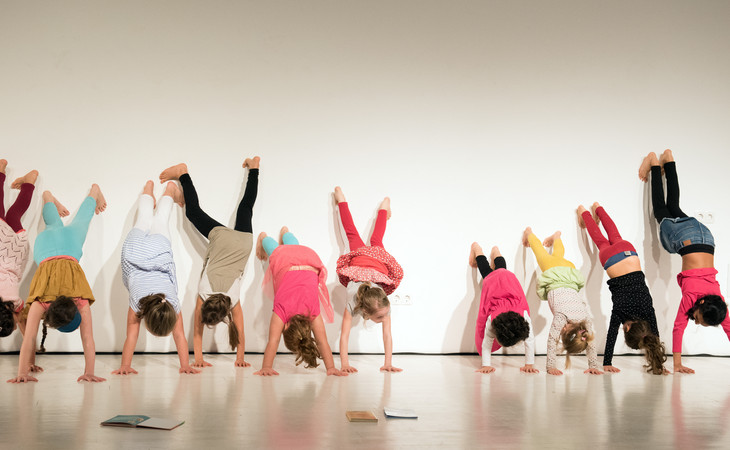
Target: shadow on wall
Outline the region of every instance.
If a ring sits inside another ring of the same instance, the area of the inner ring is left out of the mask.
[[[576,226],[576,240],[582,244],[579,249],[581,253],[583,264],[580,270],[586,280],[582,295],[586,298],[589,309],[593,317],[594,333],[594,337],[596,345],[596,351],[600,354],[605,347],[605,340],[607,333],[607,317],[603,314],[601,306],[601,294],[603,279],[603,268],[599,260],[599,256],[592,241],[587,232],[583,232],[579,226]]]
[[[137,209],[137,201],[135,200],[128,212],[124,221],[123,233],[110,257],[102,266],[92,287],[92,291],[97,300],[92,309],[97,318],[106,317],[111,317],[112,327],[104,330],[109,337],[112,345],[107,351],[115,351],[122,348],[126,337],[126,326],[129,303],[127,294],[128,292],[123,283],[121,265],[121,250],[127,234],[133,227]],[[143,324],[140,330],[136,348],[145,349],[147,334],[146,329]],[[113,273],[112,279],[108,280],[106,274]]]
[[[446,329],[443,344],[443,348],[458,348],[462,352],[476,353],[475,343],[476,322],[479,311],[481,297],[480,276],[477,269],[470,267],[464,260],[465,273],[464,271],[466,291],[463,297],[456,306],[448,323]]]
[[[181,240],[192,261],[190,272],[187,277],[187,283],[183,289],[180,282],[183,278],[178,273],[178,289],[181,306],[187,301],[192,302],[194,311],[197,300],[198,285],[207,248],[207,239],[203,237],[185,216],[183,208],[176,210],[178,222],[182,224]],[[187,330],[186,334],[189,348],[193,347],[194,326],[195,316],[191,314],[188,320]],[[206,349],[204,340],[203,349]],[[211,351],[216,351],[213,347]],[[182,297],[186,296],[187,300]]]
[[[537,294],[537,267],[527,271],[529,257],[532,262],[534,259],[531,249],[520,244],[515,255],[515,275],[522,283],[530,311],[531,326],[533,327],[533,333],[536,337],[546,328],[548,323],[547,319],[540,315],[539,311],[543,304],[543,302]]]

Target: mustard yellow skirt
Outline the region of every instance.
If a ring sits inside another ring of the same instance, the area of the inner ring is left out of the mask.
[[[78,262],[72,259],[60,258],[43,261],[38,267],[31,282],[30,290],[23,313],[26,317],[31,304],[36,301],[47,302],[52,302],[59,296],[64,296],[72,298],[82,298],[88,300],[91,305],[95,300],[90,287],[83,271]]]

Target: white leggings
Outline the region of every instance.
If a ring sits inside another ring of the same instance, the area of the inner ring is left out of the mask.
[[[154,198],[146,194],[141,194],[139,201],[137,215],[137,219],[134,227],[150,234],[161,234],[170,240],[169,229],[169,218],[174,200],[169,196],[162,196],[157,204],[156,215],[154,211]]]

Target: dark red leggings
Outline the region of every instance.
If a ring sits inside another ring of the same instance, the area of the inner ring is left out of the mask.
[[[629,242],[622,239],[615,224],[606,212],[603,207],[597,207],[596,213],[608,235],[608,239],[604,236],[589,211],[582,212],[582,216],[589,234],[599,250],[599,259],[604,267],[607,260],[613,256],[626,251],[635,252],[634,246]]]
[[[342,224],[347,236],[350,252],[365,246],[354,224],[347,202],[342,202],[338,204]],[[387,219],[387,210],[378,210],[377,216],[374,229],[370,238],[370,246],[375,246],[384,248],[382,242],[386,227]]]
[[[4,186],[6,177],[6,173],[0,173],[0,219],[3,219],[16,233],[22,230],[21,218],[28,208],[30,204],[35,186],[29,183],[25,183],[21,185],[20,192],[12,206],[6,212],[4,206]]]

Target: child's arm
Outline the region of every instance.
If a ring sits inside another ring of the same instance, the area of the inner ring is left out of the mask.
[[[521,372],[530,373],[539,373],[538,369],[534,368],[535,356],[535,340],[533,330],[533,328],[530,317],[527,311],[524,312],[524,317],[529,325],[529,334],[527,338],[524,342],[525,350],[525,365],[519,369]]]
[[[203,360],[202,343],[204,326],[202,322],[202,315],[201,311],[203,302],[200,296],[197,296],[196,305],[194,313],[194,361],[192,365],[194,367],[207,367],[213,365]]]
[[[547,360],[546,367],[548,374],[555,375],[561,375],[564,373],[556,368],[556,359],[558,343],[559,341],[561,332],[563,328],[567,323],[565,315],[559,313],[554,315],[549,334],[547,344]]]
[[[34,302],[31,306],[28,315],[25,326],[25,332],[23,336],[23,340],[19,357],[19,361],[17,377],[6,381],[12,383],[35,382],[39,381],[36,378],[29,375],[31,368],[31,357],[35,352],[35,340],[43,313],[43,308],[38,302]]]
[[[345,308],[341,329],[340,344],[340,349],[341,369],[343,372],[352,373],[357,372],[357,369],[349,365],[348,350],[349,338],[352,322],[352,316],[349,309]]]
[[[192,367],[189,365],[189,350],[187,341],[185,335],[183,321],[181,313],[178,312],[177,319],[173,333],[173,337],[176,347],[180,363],[179,373],[195,374],[201,371]]]
[[[583,372],[598,375],[602,375],[603,371],[600,370],[600,366],[598,362],[597,352],[596,350],[595,339],[588,342],[586,352],[589,368]],[[592,320],[588,319],[586,322],[586,327],[589,332],[595,336]]]
[[[401,372],[402,369],[392,366],[392,344],[391,323],[391,319],[389,315],[383,319],[382,325],[383,339],[384,345],[385,361],[384,366],[380,368],[381,371],[392,372]]]
[[[312,322],[312,329],[321,356],[327,370],[327,375],[343,376],[347,376],[348,373],[336,369],[330,346],[327,341],[326,333],[323,320],[320,314]]]
[[[30,372],[42,372],[43,368],[39,366],[35,365],[35,361],[36,351],[35,353],[36,345],[36,336],[33,336],[33,343],[32,347],[34,350],[30,356]],[[25,320],[21,320],[21,311],[16,311],[13,313],[14,319],[17,324],[22,336],[25,336],[26,323],[27,317]]]
[[[79,328],[81,336],[85,362],[85,370],[83,375],[78,377],[77,381],[102,382],[107,380],[105,378],[94,376],[95,354],[95,345],[93,337],[93,333],[92,318],[89,305],[86,305],[79,311],[81,316],[81,323]]]
[[[615,343],[617,339],[618,330],[621,324],[620,320],[615,312],[612,312],[606,339],[603,362],[604,371],[617,373],[621,370],[611,365],[614,351]]]
[[[491,327],[491,317],[486,319],[485,328],[485,332],[484,337],[482,343],[482,367],[476,371],[482,373],[493,373],[495,370],[495,368],[491,366],[491,353],[493,345],[495,338],[492,332]]]
[[[284,328],[284,322],[273,312],[270,322],[269,336],[267,346],[266,345],[262,366],[262,368],[258,371],[253,374],[265,376],[278,375],[280,374],[273,369],[273,363]]]
[[[131,367],[132,360],[138,337],[141,321],[131,307],[128,310],[127,323],[126,338],[123,347],[122,359],[120,368],[112,372],[112,374],[122,375],[131,374],[137,374],[138,372]]]
[[[237,328],[238,334],[238,339],[237,354],[235,364],[236,367],[250,367],[250,364],[244,360],[245,352],[244,318],[243,315],[242,308],[239,301],[232,309],[233,324]]]

